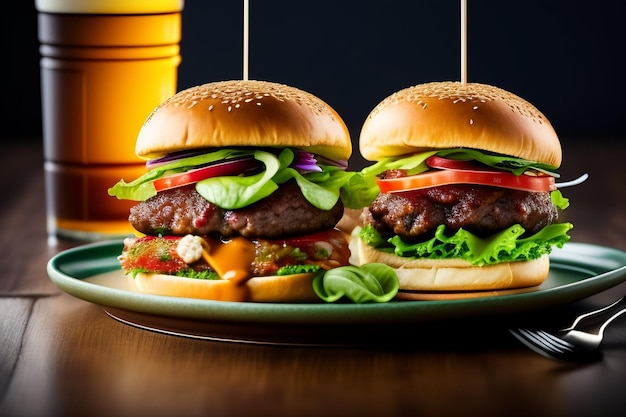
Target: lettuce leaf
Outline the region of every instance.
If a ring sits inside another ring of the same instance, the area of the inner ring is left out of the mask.
[[[380,192],[379,188],[376,181],[376,177],[382,173],[389,170],[398,169],[406,170],[409,175],[412,175],[427,171],[428,167],[425,162],[427,158],[435,154],[435,151],[415,154],[402,158],[386,158],[379,161],[374,164],[364,168],[360,171],[353,174],[349,180],[347,185],[345,195],[342,195],[345,206],[349,208],[357,209],[369,206]]]
[[[209,178],[199,181],[196,185],[196,191],[203,197],[210,202],[224,209],[238,209],[254,203],[268,196],[276,190],[279,186],[271,179],[280,169],[279,159],[274,155],[268,152],[260,151],[254,151],[254,157],[265,164],[265,169],[263,172],[249,176],[222,176]]]
[[[313,281],[313,289],[321,299],[328,302],[336,302],[343,298],[347,298],[355,303],[367,303],[372,302],[383,303],[392,300],[398,292],[399,282],[394,270],[390,266],[379,263],[369,263],[359,267],[353,266],[344,266],[331,269],[322,274],[316,275]]]
[[[509,171],[516,175],[520,175],[529,169],[534,169],[558,178],[560,176],[554,172],[558,167],[509,156],[497,154],[493,154],[474,149],[462,148],[455,148],[438,151],[437,155],[451,159],[460,160],[475,160],[488,166],[502,170]]]
[[[425,258],[430,259],[448,259],[459,258],[467,261],[475,265],[489,265],[502,262],[523,261],[533,260],[551,252],[553,246],[561,247],[571,238],[566,234],[573,226],[569,223],[560,223],[546,226],[536,234],[525,238],[519,238],[526,232],[521,225],[514,225],[500,232],[486,238],[481,238],[463,229],[459,230],[451,236],[445,235],[445,225],[441,225],[437,228],[433,238],[417,243],[406,243],[398,235],[387,240],[383,239],[377,231],[368,224],[360,230],[359,235],[366,243],[384,252],[391,252],[399,256],[411,259]]]
[[[559,190],[555,190],[550,193],[551,202],[559,209],[564,210],[568,207],[569,207],[569,199],[565,198]]]

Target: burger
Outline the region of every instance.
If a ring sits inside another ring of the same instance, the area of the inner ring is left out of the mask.
[[[349,264],[350,253],[345,234],[335,227],[345,212],[343,200],[349,193],[347,184],[352,174],[345,169],[353,148],[348,131],[341,117],[327,104],[313,95],[293,87],[271,82],[240,80],[208,83],[181,91],[155,108],[140,129],[136,143],[136,154],[146,160],[147,171],[144,175],[129,182],[122,180],[109,189],[110,196],[138,201],[130,210],[129,221],[138,233],[125,239],[119,259],[122,269],[139,291],[155,294],[232,301],[281,302],[320,301],[312,287],[312,279],[317,273]]]
[[[559,221],[561,211],[569,205],[556,186],[557,171],[563,159],[560,141],[548,119],[533,105],[516,95],[496,87],[479,83],[431,82],[404,89],[386,98],[371,111],[363,125],[359,139],[360,151],[365,159],[376,163],[363,169],[363,175],[373,183],[378,193],[371,203],[363,209],[353,242],[359,263],[382,262],[394,268],[399,280],[398,298],[419,299],[430,294],[488,292],[534,287],[545,281],[549,272],[549,254],[554,247],[561,247],[569,238],[570,223]]]

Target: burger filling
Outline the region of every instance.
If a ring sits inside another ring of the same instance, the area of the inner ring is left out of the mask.
[[[141,272],[158,273],[196,278],[216,279],[220,276],[207,257],[197,256],[191,258],[180,255],[181,241],[185,236],[199,236],[208,247],[233,247],[231,251],[226,250],[221,257],[234,258],[242,256],[241,248],[235,247],[234,242],[245,240],[247,245],[253,244],[254,256],[240,263],[250,276],[265,276],[326,270],[348,264],[350,254],[347,243],[340,232],[333,229],[343,215],[343,204],[340,198],[330,210],[323,210],[313,205],[305,198],[296,182],[292,180],[280,185],[277,190],[267,197],[251,205],[238,209],[224,209],[203,198],[192,185],[165,190],[131,208],[129,220],[135,229],[148,236],[141,238],[130,238],[125,241],[125,247],[119,261],[125,273],[135,274]]]
[[[483,186],[463,185],[449,185],[402,193],[381,193],[365,212],[365,223],[372,225],[385,239],[397,235],[407,242],[423,240],[433,236],[438,226],[442,224],[451,232],[462,228],[478,236],[485,237],[519,223],[525,230],[526,236],[536,233],[546,226],[556,222],[558,214],[548,192],[531,192]]]
[[[294,273],[315,272],[321,270],[326,270],[349,264],[350,253],[341,232],[332,229],[325,231],[289,239],[250,239],[251,244],[255,247],[252,262],[246,262],[249,276],[287,275]],[[121,266],[126,274],[135,275],[140,272],[164,274],[203,279],[220,279],[219,275],[204,256],[190,257],[181,251],[180,246],[185,244],[186,237],[166,237],[146,236],[139,238],[127,238],[124,243],[124,248],[119,258]],[[219,245],[226,247],[237,242],[233,239],[221,239],[209,236],[198,237],[209,247]],[[239,249],[235,247],[231,256],[227,256],[230,263],[238,254]]]
[[[558,209],[566,209],[568,202],[557,189],[554,178],[559,176],[552,172],[553,167],[516,158],[469,149],[458,148],[414,154],[401,158],[384,160],[364,170],[366,177],[375,177],[380,192],[362,213],[363,227],[360,232],[360,239],[381,251],[392,252],[401,257],[439,259],[461,258],[475,265],[495,264],[501,262],[533,260],[551,252],[552,246],[561,247],[569,238],[567,231],[573,226],[569,223],[558,223]]]

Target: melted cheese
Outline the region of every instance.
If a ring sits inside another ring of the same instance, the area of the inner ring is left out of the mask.
[[[254,259],[256,252],[256,248],[254,244],[248,240],[242,237],[235,237],[226,241],[214,238],[205,238],[206,245],[203,245],[203,257],[208,264],[213,268],[222,279],[227,279],[238,285],[243,283],[252,277],[250,271],[250,266]]]

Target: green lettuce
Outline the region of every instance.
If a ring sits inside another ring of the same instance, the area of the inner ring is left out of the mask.
[[[238,209],[247,206],[268,196],[276,190],[278,186],[271,178],[280,170],[280,164],[278,158],[269,152],[257,151],[252,155],[258,160],[264,163],[265,170],[255,175],[247,176],[221,176],[208,178],[200,181],[196,184],[196,191],[203,197],[210,202],[225,209]]]
[[[370,166],[362,169],[361,174],[366,178],[375,180],[376,176],[388,170],[402,170],[406,171],[407,175],[415,175],[430,170],[425,161],[431,156],[436,155],[450,159],[468,161],[475,160],[481,163],[494,168],[511,172],[516,175],[522,175],[526,170],[533,169],[543,172],[555,177],[560,176],[554,172],[558,167],[513,157],[497,154],[492,154],[478,150],[465,148],[454,148],[448,149],[428,151],[405,156],[385,158]]]
[[[516,175],[521,175],[527,170],[532,169],[543,172],[558,178],[558,174],[554,172],[558,167],[531,161],[520,158],[513,157],[497,154],[492,154],[473,149],[461,148],[456,148],[438,151],[436,155],[456,160],[475,160],[488,166],[502,170],[509,171]]]
[[[253,151],[247,150],[224,149],[204,154],[176,160],[169,163],[158,166],[152,169],[145,174],[132,181],[127,183],[122,179],[107,191],[109,195],[121,199],[139,201],[143,201],[157,194],[153,181],[164,176],[182,172],[204,165],[223,160],[253,155]]]
[[[306,199],[315,206],[323,210],[330,210],[341,197],[345,206],[352,208],[360,208],[369,204],[373,198],[353,192],[350,183],[357,173],[343,170],[337,167],[320,164],[321,172],[312,172],[302,173],[291,167],[294,157],[294,151],[286,147],[277,155],[268,151],[245,149],[225,149],[181,159],[153,168],[142,176],[128,183],[121,180],[108,190],[109,195],[128,200],[143,201],[157,194],[153,181],[164,176],[186,171],[217,161],[245,156],[251,156],[263,163],[266,169],[252,176],[225,176],[209,178],[198,182],[195,187],[199,194],[212,203],[225,209],[235,209],[245,207],[268,196],[282,184],[291,179],[296,181]],[[353,183],[359,184],[359,177]]]
[[[476,266],[496,264],[501,262],[526,261],[537,259],[551,252],[553,246],[561,247],[571,238],[566,234],[573,226],[569,223],[560,223],[546,226],[540,231],[529,237],[521,238],[525,231],[523,227],[517,224],[486,238],[479,237],[464,229],[460,229],[450,236],[445,235],[445,225],[438,226],[433,237],[423,242],[413,243],[404,242],[398,235],[386,240],[370,225],[363,227],[359,232],[360,238],[366,243],[381,251],[393,253],[404,258],[413,259],[423,258],[432,259],[452,259],[456,258],[465,260]]]

